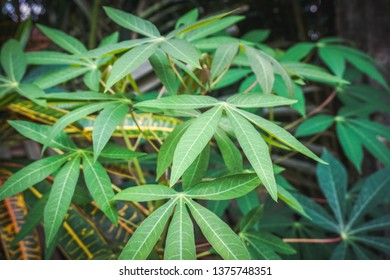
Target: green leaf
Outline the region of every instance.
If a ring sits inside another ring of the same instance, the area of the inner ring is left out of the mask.
[[[101,152],[109,140],[112,134],[116,129],[119,124],[123,121],[126,115],[129,111],[129,107],[128,104],[119,104],[115,103],[107,106],[102,110],[96,119],[94,125],[92,134],[94,155],[94,159],[97,160]]]
[[[329,128],[334,122],[334,118],[333,116],[320,114],[315,116],[311,117],[299,125],[295,133],[295,137],[300,137],[312,135],[316,134],[325,130]]]
[[[290,245],[284,242],[279,238],[273,235],[266,232],[248,232],[244,235],[248,238],[252,240],[256,240],[260,243],[266,244],[268,246],[275,251],[279,253],[288,255],[293,254],[297,253],[296,252]]]
[[[31,83],[22,83],[24,84],[19,84],[15,89],[19,94],[31,100],[37,104],[41,106],[46,106],[46,100],[41,100],[37,98],[44,97],[45,97],[45,94],[43,90],[36,85]]]
[[[251,47],[245,46],[246,53],[251,67],[256,76],[258,82],[260,86],[265,94],[270,94],[272,90],[274,82],[274,73],[272,65],[268,58],[268,55],[261,51],[255,49]]]
[[[255,29],[245,33],[242,37],[242,39],[245,40],[252,42],[258,43],[263,42],[268,39],[269,36],[271,32],[269,29]]]
[[[183,198],[181,197],[178,203],[173,217],[168,230],[167,237],[165,245],[164,258],[166,260],[196,260],[196,253],[194,231],[193,225],[191,219],[185,206]]]
[[[201,69],[201,67],[199,63],[199,55],[197,50],[190,43],[185,40],[181,39],[169,39],[171,40],[164,41],[162,42],[161,47],[164,51],[172,57],[182,61],[185,63],[187,63],[193,67]]]
[[[100,79],[102,74],[100,70],[96,69],[94,69],[86,73],[83,78],[83,80],[85,84],[90,90],[98,92],[100,87]]]
[[[149,60],[156,74],[169,93],[172,95],[176,95],[177,93],[178,85],[178,81],[174,72],[166,56],[162,50],[158,49],[157,49],[153,55],[149,58]]]
[[[327,164],[307,148],[288,132],[282,128],[275,124],[261,117],[251,113],[241,110],[236,111],[246,118],[254,124],[274,137],[282,143],[299,152],[320,163]]]
[[[387,140],[390,141],[390,131],[389,127],[386,126],[381,124],[363,119],[348,119],[348,123],[350,123],[354,125],[372,133],[373,134],[381,136]]]
[[[321,47],[323,48],[319,48],[319,55],[323,61],[336,76],[341,77],[343,77],[345,70],[345,60],[343,56],[339,51],[335,50],[330,47]]]
[[[189,208],[192,215],[199,226],[203,234],[216,251],[223,259],[228,260],[246,260],[250,259],[248,252],[243,243],[239,238],[232,230],[232,229],[213,213],[206,208],[191,200],[184,198]]]
[[[33,185],[43,180],[48,176],[57,170],[67,159],[70,155],[55,155],[36,161],[17,172],[6,181],[0,189],[0,201],[8,197],[16,194],[23,191]]]
[[[228,136],[222,129],[218,128],[217,129],[215,135],[215,137],[218,147],[220,150],[224,161],[226,166],[230,173],[234,173],[241,172],[243,169],[243,160],[240,151]]]
[[[260,183],[260,181],[256,175],[257,174],[239,174],[235,175],[232,175],[219,178],[209,182],[202,182],[197,184],[191,188],[186,191],[186,196],[192,198],[196,199],[209,200],[224,200],[231,199],[243,196],[257,187]]]
[[[60,52],[52,51],[37,51],[35,52],[28,52],[26,53],[27,63],[30,65],[83,65],[87,66],[88,64],[73,56],[74,55],[65,54]]]
[[[73,37],[61,31],[38,24],[38,28],[50,39],[56,44],[65,50],[73,54],[78,54],[88,51],[85,47],[80,41]]]
[[[303,216],[310,219],[310,217],[306,214],[305,209],[298,201],[287,189],[280,185],[280,184],[277,179],[278,187],[278,197],[289,206],[293,209],[299,213]]]
[[[331,258],[329,259],[334,260],[345,260],[347,256],[348,250],[348,243],[344,242],[339,243],[332,253]]]
[[[76,156],[62,167],[55,177],[52,189],[50,192],[49,198],[44,210],[44,226],[46,241],[46,246],[49,246],[53,240],[62,224],[62,223],[71,203],[72,197],[73,196],[80,172],[80,158]]]
[[[112,100],[118,100],[116,101],[123,100],[117,95],[105,94],[96,92],[88,91],[76,91],[74,92],[61,92],[51,93],[46,95],[45,98],[49,100],[64,100],[71,101],[75,100],[76,101],[85,101]]]
[[[372,220],[366,223],[362,224],[359,225],[355,227],[348,233],[353,234],[354,234],[367,231],[376,231],[384,229],[389,229],[390,227],[390,215],[386,215]]]
[[[274,175],[271,158],[270,159],[268,146],[257,130],[244,118],[236,112],[229,109],[226,111],[233,128],[235,134],[246,156],[265,187],[276,202],[277,198],[277,188]]]
[[[128,242],[124,248],[119,258],[121,260],[143,260],[147,258],[158,240],[166,225],[173,210],[173,209],[177,202],[178,198],[170,200],[156,210],[142,222]]]
[[[248,237],[246,233],[245,234],[241,234],[241,239],[242,237],[248,247],[248,249],[252,257],[252,259],[257,260],[262,260],[260,259],[269,260],[281,260],[280,256],[275,253],[271,248],[262,242],[257,239],[252,239]]]
[[[1,64],[7,76],[14,82],[19,82],[23,77],[25,73],[27,66],[26,61],[26,57],[24,53],[21,45],[17,40],[11,39],[6,42],[2,47],[0,57],[1,55]]]
[[[315,48],[315,44],[313,43],[303,42],[294,45],[285,52],[281,59],[283,61],[299,61],[304,58]]]
[[[361,172],[361,166],[363,158],[363,145],[359,137],[354,131],[350,129],[348,124],[344,122],[336,122],[336,130],[339,141],[342,148],[345,154],[348,158],[354,165],[359,172]]]
[[[218,100],[212,97],[208,96],[186,95],[179,95],[175,96],[170,96],[157,99],[150,100],[139,102],[133,106],[140,109],[148,108],[159,109],[165,110],[166,109],[179,109],[183,110],[204,108],[211,107],[216,105],[220,102]]]
[[[175,150],[179,141],[186,130],[189,126],[191,122],[187,121],[176,126],[174,130],[168,135],[160,149],[160,152],[158,153],[157,162],[156,179],[160,178],[165,171],[171,164],[173,160]]]
[[[104,9],[107,14],[114,22],[123,27],[131,30],[137,33],[144,35],[148,37],[159,37],[160,33],[154,24],[148,21],[117,9],[112,8],[108,7],[104,7]]]
[[[390,242],[388,238],[386,237],[382,237],[362,236],[355,236],[354,235],[353,240],[358,241],[364,243],[364,244],[379,250],[385,253],[385,254],[389,254],[390,252]]]
[[[187,189],[187,188],[192,186],[202,180],[207,170],[209,165],[210,155],[210,145],[206,145],[205,147],[195,160],[188,168],[183,174],[182,179],[183,190]]]
[[[214,36],[212,37],[198,40],[192,43],[195,48],[206,51],[213,51],[217,49],[221,44],[232,43],[240,42],[242,41],[236,38],[225,36]]]
[[[183,25],[189,25],[195,23],[199,15],[199,10],[196,8],[193,9],[186,13],[178,19],[175,25],[175,29],[177,29]]]
[[[149,59],[150,56],[154,53],[158,46],[158,43],[153,43],[145,45],[139,46],[132,49],[124,54],[114,63],[109,77],[106,83],[105,90],[106,92],[110,88],[117,82],[132,72],[142,64]]]
[[[178,193],[173,189],[163,185],[141,185],[143,186],[131,187],[127,188],[114,196],[113,200],[117,200],[134,201],[139,202],[159,200],[177,197]]]
[[[107,143],[107,144],[103,149],[100,154],[100,157],[111,159],[131,159],[136,157],[140,157],[146,154],[138,152],[133,151],[121,146],[117,145],[113,143]]]
[[[247,215],[253,208],[257,207],[260,203],[260,201],[256,189],[255,189],[242,196],[237,198],[236,200],[240,210],[244,215]]]
[[[240,222],[240,232],[242,233],[246,232],[257,224],[262,216],[263,216],[264,209],[264,205],[259,205],[251,210],[251,211],[242,218]]]
[[[48,73],[41,76],[33,82],[35,84],[42,89],[47,89],[73,79],[82,75],[90,70],[89,68],[85,67],[65,67],[52,71],[48,72]]]
[[[105,214],[109,218],[111,222],[117,225],[118,221],[118,213],[116,209],[115,205],[111,205],[110,202],[114,196],[114,192],[111,186],[111,182],[109,177],[104,168],[99,162],[93,162],[93,160],[90,156],[83,154],[83,167],[84,179],[86,184],[89,191],[99,207]]]
[[[214,56],[210,71],[211,77],[211,82],[215,78],[219,76],[230,66],[233,61],[233,60],[237,53],[239,47],[239,43],[235,42],[233,43],[228,43],[220,45],[217,49]]]
[[[252,92],[245,94],[236,94],[230,97],[226,101],[227,103],[241,108],[262,108],[273,107],[277,106],[290,105],[295,103],[298,101],[277,96],[270,94],[265,94]]]
[[[347,229],[351,228],[357,221],[361,217],[370,209],[376,205],[377,205],[378,201],[383,198],[384,194],[388,193],[390,186],[390,168],[385,168],[371,175],[365,179],[362,189],[352,209],[347,227]]]
[[[317,165],[317,176],[319,183],[319,185],[326,198],[328,203],[342,229],[344,225],[345,211],[346,207],[345,202],[347,191],[347,173],[344,166],[336,159],[325,149],[322,156],[323,160],[329,163],[329,165]]]
[[[217,106],[204,113],[191,123],[191,124],[185,132],[178,143],[174,153],[173,162],[170,185],[173,186],[179,179],[187,168],[188,168],[209,142],[215,131],[222,116],[222,106]]]

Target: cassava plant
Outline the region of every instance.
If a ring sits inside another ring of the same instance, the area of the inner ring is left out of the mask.
[[[162,36],[155,24],[123,11],[106,7],[105,11],[110,19],[120,26],[138,34],[139,38],[119,42],[119,33],[115,32],[102,41],[96,49],[89,50],[78,40],[58,30],[38,24],[40,31],[62,50],[26,52],[17,40],[8,40],[1,48],[0,94],[2,107],[8,115],[8,124],[19,134],[40,144],[43,158],[29,164],[5,162],[1,166],[3,182],[0,191],[0,233],[4,255],[8,258],[41,258],[44,249],[44,257],[50,259],[57,246],[66,258],[79,259],[106,258],[191,260],[211,255],[225,259],[253,259],[314,258],[306,253],[311,243],[329,248],[315,258],[381,258],[379,251],[390,254],[389,240],[380,236],[390,225],[389,215],[381,215],[381,208],[386,202],[390,185],[390,171],[384,169],[357,183],[347,191],[347,171],[329,152],[320,148],[315,153],[288,131],[300,124],[295,133],[297,137],[314,136],[308,143],[314,142],[335,123],[337,138],[345,155],[360,173],[364,156],[363,147],[385,165],[389,165],[390,153],[383,139],[390,140],[390,129],[369,119],[374,112],[387,111],[388,87],[372,58],[337,38],[323,39],[316,43],[300,43],[285,51],[271,48],[264,43],[269,32],[255,29],[241,38],[230,37],[225,28],[245,19],[230,12],[198,20],[198,10],[193,10],[178,19],[174,30]],[[320,189],[324,195],[325,205],[318,206],[311,195],[317,191],[314,179],[311,190],[307,191],[299,184],[294,188],[283,176],[285,167],[294,171],[294,166],[285,166],[291,157],[317,170]],[[142,92],[132,74],[145,63],[149,63],[162,86],[157,92]],[[315,95],[329,93],[324,102],[307,113],[307,86],[309,82],[317,88]],[[302,116],[284,126],[277,118],[278,110],[287,110],[291,116]],[[363,74],[377,81],[385,90],[375,90],[360,83]],[[322,110],[338,98],[344,104],[336,115]],[[39,238],[35,230],[41,223],[45,234],[44,246],[39,247]],[[231,213],[227,224],[223,213]],[[324,208],[329,208],[335,216],[330,216]],[[373,230],[373,235],[361,234]]]

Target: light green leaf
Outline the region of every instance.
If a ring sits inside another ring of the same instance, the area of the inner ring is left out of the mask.
[[[162,233],[177,202],[178,198],[170,200],[156,210],[142,222],[128,242],[124,248],[119,258],[121,260],[145,260],[149,255],[157,241]]]
[[[177,93],[178,85],[178,81],[174,72],[166,56],[162,50],[158,49],[157,49],[153,55],[149,58],[149,60],[156,74],[169,93],[172,95],[176,95]]]
[[[204,113],[191,123],[187,130],[186,130],[178,143],[174,153],[173,162],[170,185],[173,186],[179,179],[187,168],[188,168],[209,142],[217,127],[222,115],[222,106],[217,106]]]
[[[341,77],[343,77],[345,70],[346,65],[345,64],[345,60],[343,56],[339,51],[335,50],[330,47],[322,47],[320,48],[319,49],[319,55],[323,61],[336,76]]]
[[[300,137],[312,135],[323,131],[329,128],[334,122],[334,118],[333,116],[320,114],[315,116],[311,117],[299,125],[295,133],[295,137]]]
[[[299,61],[304,58],[315,48],[315,43],[303,42],[294,45],[287,50],[284,54],[281,59],[283,61]]]
[[[129,107],[128,104],[115,103],[107,105],[100,113],[96,119],[94,125],[92,134],[94,155],[95,162],[103,149],[109,140],[112,134],[116,129],[119,124],[123,121],[126,115],[129,111]]]
[[[258,82],[260,86],[265,94],[270,94],[272,90],[274,82],[274,73],[272,65],[268,58],[268,55],[261,51],[255,49],[251,47],[245,46],[246,53],[251,67],[256,76]]]
[[[61,226],[65,216],[71,203],[72,197],[73,196],[80,172],[80,158],[76,156],[68,162],[56,175],[54,181],[52,189],[50,192],[49,198],[44,210],[44,227],[47,247],[51,244],[58,231]]]
[[[88,51],[85,47],[80,41],[73,37],[61,31],[38,24],[38,28],[50,39],[56,44],[65,50],[71,53],[75,54],[79,54]]]
[[[215,78],[222,74],[226,69],[226,68],[230,66],[233,60],[237,53],[239,47],[239,43],[237,42],[233,42],[235,43],[228,43],[220,45],[217,49],[214,56],[210,71],[211,77],[211,82]]]
[[[78,101],[82,100],[84,101],[95,100],[93,101],[100,100],[118,100],[116,101],[123,100],[122,98],[117,95],[105,94],[96,92],[88,91],[77,91],[73,92],[61,92],[51,93],[46,95],[45,98],[49,100],[65,100],[70,101],[74,100]]]
[[[305,209],[291,193],[285,188],[280,184],[279,183],[277,178],[278,188],[278,198],[279,198],[289,206],[293,209],[299,213],[303,216],[310,219],[310,217],[306,214]]]
[[[220,102],[218,100],[212,97],[208,96],[186,95],[179,95],[177,96],[171,96],[165,97],[158,99],[149,100],[140,102],[133,106],[140,109],[146,108],[161,109],[179,109],[183,110],[204,108],[211,107],[216,105]]]
[[[336,159],[325,149],[322,156],[323,160],[329,163],[329,165],[318,165],[316,172],[320,188],[324,194],[330,207],[334,214],[341,228],[343,228],[344,224],[345,212],[346,207],[345,202],[346,202],[347,186],[347,173],[344,166]]]
[[[352,209],[347,227],[349,229],[357,222],[359,218],[363,216],[368,210],[377,205],[378,201],[382,199],[384,194],[388,193],[390,186],[390,168],[385,168],[371,175],[365,179],[362,189]]]
[[[107,144],[103,149],[100,154],[100,157],[111,159],[131,159],[136,157],[140,157],[146,154],[138,152],[133,151],[121,146],[117,145],[113,143],[107,143]]]
[[[86,67],[66,67],[51,71],[41,76],[33,82],[35,84],[42,89],[47,89],[63,83],[70,80],[80,76],[89,71],[90,69]]]
[[[160,149],[160,152],[158,153],[157,162],[156,179],[160,178],[165,171],[171,164],[173,160],[174,154],[174,152],[179,141],[186,130],[189,126],[191,122],[187,121],[187,122],[182,123],[175,127],[175,129],[168,135]]]
[[[350,129],[348,124],[344,122],[336,122],[336,130],[339,141],[342,148],[345,154],[348,158],[354,165],[359,172],[361,172],[361,166],[363,158],[363,145],[359,137],[354,131]]]
[[[230,173],[234,173],[241,172],[243,169],[243,160],[240,151],[228,136],[222,129],[218,128],[217,129],[215,135],[215,137],[218,147],[220,150],[224,161],[226,166]]]
[[[172,57],[182,61],[196,68],[202,69],[199,63],[199,55],[197,50],[190,43],[185,40],[181,39],[172,39],[165,41],[161,44],[161,48]]]
[[[290,245],[284,242],[279,238],[273,235],[266,232],[248,232],[244,235],[248,238],[252,240],[256,240],[260,243],[266,244],[268,246],[275,251],[279,253],[288,255],[293,254],[297,253],[296,252]]]
[[[250,259],[248,252],[243,243],[239,238],[232,230],[232,229],[213,213],[206,208],[191,200],[184,198],[189,208],[192,215],[199,226],[203,234],[216,251],[223,259],[228,260],[246,260]]]
[[[27,63],[30,65],[82,65],[87,66],[88,64],[87,63],[82,61],[78,58],[71,55],[59,52],[53,51],[38,51],[34,52],[28,52],[26,53]]]
[[[107,14],[114,22],[123,27],[131,30],[137,33],[144,35],[148,37],[159,37],[160,33],[154,24],[148,21],[117,9],[112,8],[108,7],[104,7],[104,9]]]
[[[268,147],[264,140],[256,129],[244,118],[236,112],[230,109],[226,110],[235,134],[246,156],[265,187],[276,202],[277,198],[277,189],[271,160]]]
[[[242,37],[242,39],[245,40],[252,42],[259,43],[263,42],[268,39],[269,36],[271,32],[269,29],[255,29],[245,33]]]
[[[189,25],[195,23],[199,15],[199,10],[196,8],[193,9],[186,13],[178,19],[175,25],[175,29],[177,29],[183,25]]]
[[[209,165],[210,155],[210,145],[206,145],[205,147],[195,160],[188,168],[183,174],[182,179],[183,190],[185,190],[190,187],[199,182],[202,180],[207,170]]]
[[[215,90],[226,87],[235,83],[239,81],[249,74],[250,72],[251,74],[251,70],[247,68],[230,68],[224,75],[217,83],[217,84],[212,85],[212,89]]]
[[[7,76],[14,82],[19,82],[23,77],[25,73],[27,66],[26,61],[26,57],[24,53],[21,44],[17,41],[13,39],[9,40],[2,46],[0,55],[1,59],[1,64]]]
[[[164,258],[166,260],[196,260],[196,253],[194,231],[193,225],[190,217],[184,203],[184,199],[181,197],[178,203],[173,217],[168,230],[167,237],[165,245]]]
[[[99,91],[100,79],[102,74],[100,70],[98,69],[94,69],[86,73],[83,78],[83,80],[85,84],[89,89],[97,92]]]
[[[23,191],[33,185],[43,180],[48,176],[57,170],[67,159],[70,155],[55,155],[34,162],[17,172],[6,181],[0,189],[0,201],[8,197],[16,194]]]
[[[178,193],[173,189],[163,185],[141,185],[143,186],[131,187],[127,188],[114,196],[113,200],[135,201],[136,202],[152,201],[165,199],[177,197]]]
[[[158,43],[152,43],[146,45],[138,46],[132,49],[121,56],[113,65],[110,75],[108,79],[105,88],[105,92],[110,88],[117,82],[132,72],[142,64],[149,59],[150,56],[154,53],[158,46]]]
[[[111,186],[111,182],[109,177],[106,171],[102,165],[98,162],[93,162],[93,159],[84,153],[83,158],[83,167],[84,179],[88,189],[94,199],[99,207],[109,219],[113,223],[117,226],[118,220],[118,213],[114,204],[112,206],[110,202],[114,196],[114,192]]]
[[[246,233],[240,235],[243,240],[244,240],[248,247],[248,249],[251,255],[253,260],[263,260],[261,259],[268,260],[281,260],[280,256],[275,253],[271,248],[262,242],[257,239],[253,239],[248,237]]]
[[[21,95],[31,100],[37,104],[41,106],[46,106],[46,100],[42,100],[37,98],[45,97],[45,92],[40,88],[36,85],[31,83],[22,83],[24,84],[19,84],[15,89],[15,91],[19,93]]]
[[[254,124],[274,137],[282,143],[299,152],[318,162],[325,164],[327,164],[307,148],[288,132],[282,128],[275,124],[261,117],[251,113],[241,110],[236,111],[246,118]]]
[[[227,103],[241,108],[262,108],[280,106],[286,105],[290,105],[296,103],[297,101],[274,95],[270,94],[266,94],[251,92],[253,93],[241,94],[236,94],[230,97],[226,101]]]
[[[192,43],[195,48],[206,51],[213,51],[217,49],[221,44],[232,43],[240,42],[242,41],[236,38],[225,36],[214,36],[212,37],[198,40]]]
[[[235,175],[232,175],[219,178],[209,182],[202,182],[197,184],[191,188],[185,191],[187,197],[196,199],[209,200],[226,200],[235,198],[240,197],[246,194],[256,188],[260,183],[260,181],[256,175],[257,174],[239,174]]]

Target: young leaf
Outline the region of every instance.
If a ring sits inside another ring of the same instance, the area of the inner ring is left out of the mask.
[[[257,174],[239,174],[235,175],[231,175],[216,179],[210,182],[202,182],[197,184],[191,188],[186,191],[186,196],[192,198],[196,199],[209,200],[224,200],[231,199],[243,196],[257,187],[260,183],[260,181],[256,175]]]
[[[248,59],[251,67],[256,76],[258,82],[260,86],[265,94],[270,94],[272,90],[274,82],[274,73],[272,65],[268,58],[268,55],[259,50],[257,50],[251,47],[246,46],[245,48]]]
[[[99,162],[93,162],[93,159],[87,155],[83,155],[83,167],[84,179],[88,189],[94,199],[99,207],[105,214],[109,218],[112,223],[117,224],[118,217],[118,213],[113,205],[110,204],[110,202],[114,196],[114,192],[111,186],[111,182],[109,177],[104,168]]]
[[[187,122],[182,123],[175,127],[175,128],[168,136],[161,147],[157,159],[157,164],[156,177],[157,179],[161,177],[164,172],[171,164],[173,160],[175,150],[179,141],[186,130],[189,126],[191,122],[187,121]]]
[[[183,174],[182,179],[183,190],[187,189],[188,188],[201,181],[203,178],[207,170],[209,165],[210,155],[210,145],[206,145],[205,147],[195,160]]]
[[[119,258],[121,260],[143,260],[147,258],[158,240],[166,225],[175,205],[176,205],[178,198],[170,200],[156,210],[142,222],[128,242],[124,248]]]
[[[215,137],[218,147],[220,150],[224,161],[226,166],[230,173],[234,173],[241,172],[243,169],[243,160],[241,154],[239,150],[232,141],[229,137],[222,129],[218,128],[217,129],[215,135]]]
[[[33,185],[43,180],[48,176],[54,172],[68,159],[69,155],[55,155],[36,161],[17,172],[11,177],[6,181],[0,189],[0,200],[18,193],[23,191]]]
[[[342,148],[345,154],[348,158],[354,165],[359,172],[361,172],[361,166],[363,158],[363,145],[359,137],[354,131],[350,129],[348,124],[344,122],[336,122],[336,130],[339,141]]]
[[[245,154],[263,184],[275,201],[277,200],[277,189],[271,160],[268,147],[264,140],[256,129],[243,117],[234,111],[228,108],[227,113],[237,139]]]
[[[153,55],[149,58],[149,60],[156,74],[169,93],[172,95],[176,95],[177,93],[178,85],[178,81],[174,72],[166,56],[162,50],[158,49],[157,49]]]
[[[150,201],[166,199],[175,197],[179,194],[175,190],[166,186],[160,185],[142,185],[144,186],[133,187],[129,187],[115,195],[113,199],[114,200],[136,201],[137,202]]]
[[[283,61],[299,61],[305,57],[315,48],[315,44],[313,43],[303,42],[294,45],[285,52],[281,59]]]
[[[176,209],[168,230],[167,237],[165,245],[164,258],[166,260],[196,260],[196,253],[194,231],[193,225],[191,219],[185,206],[183,198],[180,198],[176,207]]]
[[[153,43],[145,45],[139,46],[132,49],[121,56],[113,65],[110,75],[108,79],[105,88],[105,92],[110,88],[117,82],[129,74],[133,71],[143,63],[148,60],[150,56],[154,53],[158,46],[158,43]]]
[[[80,41],[73,37],[61,31],[38,24],[38,28],[49,38],[56,44],[65,50],[73,54],[78,54],[88,51],[85,47]]]
[[[327,129],[332,125],[334,121],[334,117],[329,115],[323,115],[322,114],[311,117],[299,125],[295,133],[295,137],[300,137],[312,135],[323,131]]]
[[[246,260],[250,259],[248,252],[243,243],[235,233],[231,229],[228,225],[227,225],[219,218],[213,213],[206,208],[195,202],[191,200],[184,198],[189,208],[192,215],[199,226],[203,234],[216,251],[223,259],[228,260]]]
[[[298,101],[277,96],[270,94],[266,94],[251,92],[253,93],[241,94],[236,94],[230,97],[226,101],[227,103],[241,108],[262,108],[280,106],[286,105],[290,105],[295,103]]]
[[[217,49],[215,53],[211,67],[210,73],[211,75],[211,80],[212,80],[222,74],[226,69],[232,62],[237,53],[239,47],[239,43],[234,42],[236,43],[229,43],[220,45]]]
[[[23,77],[25,73],[27,66],[26,62],[26,58],[21,45],[17,40],[11,39],[6,42],[2,47],[0,57],[1,55],[1,64],[7,76],[14,82],[19,82]]]
[[[165,97],[158,99],[149,100],[140,102],[133,106],[140,109],[148,108],[159,109],[165,110],[166,109],[172,109],[172,110],[180,108],[182,110],[195,109],[211,107],[216,105],[220,102],[218,100],[212,97],[208,96],[184,95],[179,95],[177,96],[171,96]]]
[[[161,44],[161,48],[172,57],[182,61],[196,68],[202,69],[199,63],[199,55],[196,49],[189,43],[185,40],[181,39],[172,39],[165,41]]]
[[[53,240],[62,224],[62,223],[70,205],[77,181],[79,176],[80,170],[80,158],[77,155],[62,167],[55,177],[52,189],[50,192],[49,198],[44,210],[44,226],[46,241],[46,246],[48,246]]]
[[[120,123],[122,122],[126,115],[129,111],[129,107],[128,104],[120,104],[116,103],[118,104],[113,104],[109,105],[102,110],[97,118],[96,118],[92,134],[93,144],[94,156],[95,162],[103,149],[109,140],[112,134]]]
[[[322,156],[323,160],[329,163],[329,165],[317,165],[317,176],[319,183],[320,187],[326,198],[328,203],[336,218],[342,228],[344,224],[345,212],[346,207],[345,202],[347,190],[347,173],[344,166],[329,153],[325,149]]]
[[[108,7],[103,7],[108,16],[116,23],[121,26],[125,28],[146,36],[149,37],[159,37],[160,33],[154,24],[148,21],[117,9],[112,8]]]
[[[251,122],[274,137],[282,143],[299,152],[320,163],[327,164],[307,148],[288,132],[282,128],[275,124],[261,117],[246,111],[240,110],[236,111],[246,118]]]
[[[217,106],[204,113],[191,123],[187,130],[186,130],[178,143],[174,153],[173,162],[170,185],[173,186],[179,179],[187,168],[188,168],[209,142],[217,127],[222,115],[222,106]]]

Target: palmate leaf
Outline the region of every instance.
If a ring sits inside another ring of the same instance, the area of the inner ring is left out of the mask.
[[[218,47],[215,53],[211,67],[210,71],[211,77],[210,79],[212,80],[222,74],[226,69],[233,61],[233,60],[237,53],[239,47],[239,43],[226,43],[228,44],[223,44]]]
[[[146,219],[142,223],[137,229],[133,235],[124,248],[122,252],[119,257],[120,260],[142,260],[147,258],[158,240],[160,236],[166,225],[175,205],[177,204],[178,198],[175,198],[170,200],[156,210]]]
[[[161,47],[164,51],[172,57],[184,62],[185,63],[187,63],[193,67],[201,69],[201,67],[199,63],[199,56],[198,52],[195,47],[193,47],[190,43],[185,40],[181,39],[170,39],[162,42]]]
[[[37,161],[27,166],[16,173],[6,181],[0,189],[0,201],[7,197],[11,196],[23,191],[29,187],[43,180],[48,176],[54,172],[68,159],[69,155],[65,154],[66,155],[57,155],[48,157]]]
[[[173,162],[170,185],[173,186],[179,179],[187,168],[188,168],[209,142],[217,127],[222,115],[222,106],[217,106],[204,113],[192,122],[181,138],[174,152]]]
[[[189,199],[184,198],[186,203],[188,206],[192,215],[199,226],[203,234],[216,251],[223,259],[228,260],[246,260],[250,259],[248,252],[243,243],[235,233],[231,230],[232,229],[213,213],[206,208],[195,202]]]
[[[239,114],[229,108],[226,111],[233,128],[235,134],[239,143],[252,166],[267,190],[273,199],[277,201],[277,188],[273,171],[272,164],[269,154],[269,150],[267,145],[256,129],[244,118]]]
[[[94,156],[95,162],[105,146],[118,125],[123,121],[126,115],[129,111],[129,107],[128,104],[121,103],[123,104],[113,104],[109,105],[102,110],[97,118],[96,118],[92,134],[93,144]]]
[[[48,247],[54,239],[58,231],[59,230],[70,205],[79,175],[80,171],[80,158],[76,156],[68,162],[56,175],[54,181],[53,186],[48,199],[47,203],[45,207],[44,216],[44,225],[46,241],[46,246]]]
[[[111,205],[110,201],[111,201],[114,196],[114,192],[111,186],[111,182],[109,177],[106,171],[102,165],[98,162],[93,162],[93,159],[84,153],[83,158],[83,169],[84,179],[88,189],[94,199],[99,207],[105,214],[109,218],[112,223],[117,224],[118,216],[115,205]]]
[[[170,109],[174,110],[179,108],[184,110],[204,108],[211,107],[218,104],[219,102],[218,100],[212,97],[208,96],[203,96],[182,95],[178,96],[172,96],[164,97],[159,99],[143,101],[138,103],[133,106],[140,109],[146,109],[150,108],[155,109]]]
[[[165,245],[164,258],[166,260],[196,260],[196,253],[194,231],[193,225],[190,217],[185,205],[183,197],[180,197],[178,201],[174,215],[172,219],[168,230],[167,237]]]
[[[0,56],[1,60],[1,64],[4,70],[4,71],[11,81],[15,82],[19,82],[23,77],[25,73],[27,67],[26,58],[21,45],[18,41],[11,39],[6,42],[2,47]]]
[[[141,185],[143,186],[133,187],[127,188],[114,196],[113,200],[117,200],[134,201],[139,202],[159,200],[173,198],[179,194],[175,190],[166,186],[160,185]]]
[[[274,82],[274,73],[272,65],[268,58],[268,56],[261,51],[255,49],[251,47],[246,46],[245,48],[248,59],[251,67],[256,76],[258,82],[260,86],[265,94],[270,94],[272,90]]]
[[[121,26],[125,28],[146,36],[149,37],[158,37],[161,35],[155,25],[148,21],[117,9],[112,8],[108,7],[103,7],[108,16],[116,23]]]
[[[297,101],[269,94],[265,94],[252,92],[245,94],[237,94],[230,97],[226,100],[227,103],[240,108],[260,108],[280,106],[286,105],[290,105],[296,103]]]

